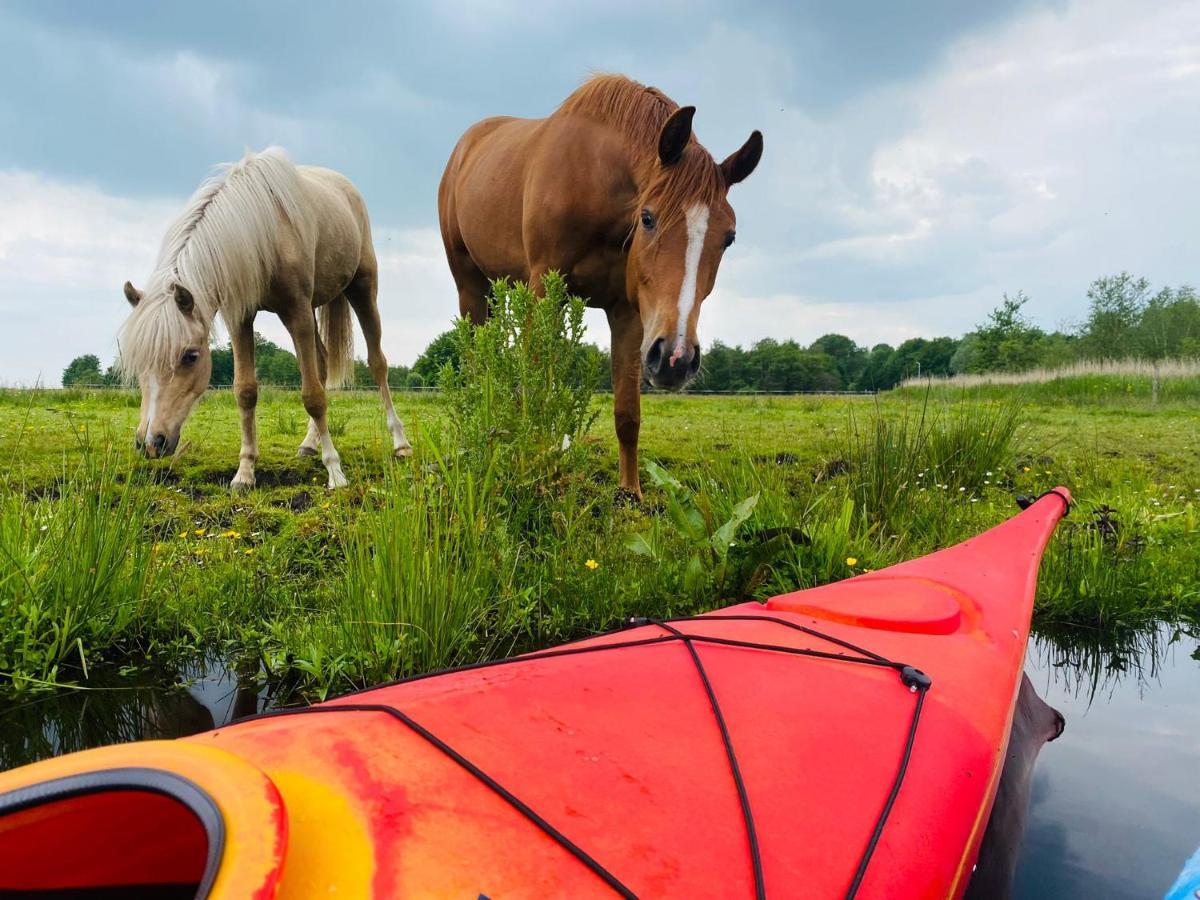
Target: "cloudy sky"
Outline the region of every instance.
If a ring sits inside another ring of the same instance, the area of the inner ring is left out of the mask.
[[[1022,0],[733,3],[698,0],[581,3],[517,0],[410,2],[8,2],[0,13],[0,383],[55,383],[70,358],[89,351],[109,362],[126,308],[121,283],[146,281],[163,230],[213,164],[277,142],[297,160],[338,168],[354,180],[368,200],[382,263],[381,296],[386,349],[393,361],[409,363],[455,313],[456,301],[436,230],[436,186],[446,158],[464,127],[487,114],[545,115],[591,71],[619,71],[660,87],[680,103],[697,105],[696,134],[720,160],[757,128],[765,133],[766,154],[756,174],[732,191],[739,234],[701,319],[701,339],[748,344],[766,335],[810,340],[834,330],[865,344],[968,331],[1008,291],[1025,290],[1034,319],[1051,328],[1079,318],[1089,280],[1124,268],[1162,284],[1195,283],[1200,200],[1200,5],[1194,2],[1026,2]],[[283,330],[261,317],[262,330],[279,339]],[[595,318],[593,338],[605,342],[603,318]]]

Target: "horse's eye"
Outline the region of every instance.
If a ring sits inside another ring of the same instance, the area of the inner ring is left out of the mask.
[[[180,363],[187,368],[195,364],[199,358],[199,351],[194,349],[185,350]]]
[[[654,215],[648,210],[642,210],[640,218],[642,226],[648,231],[653,230],[657,224]]]
[[[726,236],[723,243],[723,247],[727,249],[734,243],[735,239],[735,232],[729,232]]]

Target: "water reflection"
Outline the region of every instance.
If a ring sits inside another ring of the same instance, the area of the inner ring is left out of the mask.
[[[1029,816],[1018,864],[1013,896],[1020,898],[1141,898],[1161,896],[1200,839],[1200,642],[1196,626],[1163,625],[1147,630],[1120,629],[1109,633],[1058,629],[1039,634],[1030,649],[1025,667],[1038,693],[1067,718],[1064,736],[1043,749],[1035,772]]]
[[[1034,635],[1027,657],[1027,669],[1054,670],[1054,681],[1074,697],[1086,699],[1089,705],[1098,697],[1108,696],[1123,683],[1132,682],[1140,692],[1154,688],[1164,663],[1173,667],[1175,660],[1168,656],[1176,645],[1195,648],[1200,628],[1190,622],[1138,628],[1124,626],[1109,630],[1059,626],[1040,629]],[[1197,659],[1200,651],[1192,650],[1192,658]]]
[[[52,756],[109,744],[140,740],[176,738],[200,732],[262,710],[269,698],[254,682],[255,667],[239,673],[217,662],[204,660],[177,673],[145,668],[135,676],[94,672],[85,689],[49,694],[35,694],[0,708],[0,771]]]

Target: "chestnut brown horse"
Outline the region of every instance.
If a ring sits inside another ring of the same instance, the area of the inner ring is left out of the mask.
[[[451,156],[439,187],[440,226],[462,313],[478,323],[486,320],[489,279],[504,277],[528,281],[539,291],[543,274],[554,268],[565,276],[572,291],[606,312],[611,331],[615,422],[620,451],[620,484],[640,495],[637,455],[642,377],[657,387],[680,389],[698,373],[701,353],[695,330],[702,302],[712,290],[723,252],[733,243],[735,220],[727,190],[751,174],[762,155],[762,135],[755,130],[742,147],[718,165],[692,133],[693,106],[680,107],[662,93],[619,75],[593,76],[544,119],[488,118],[467,129]]]

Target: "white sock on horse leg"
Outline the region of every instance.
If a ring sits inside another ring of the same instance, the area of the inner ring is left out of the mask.
[[[389,405],[386,411],[387,423],[392,436],[394,451],[412,450],[411,445],[406,436],[403,424],[393,407]]]
[[[347,486],[348,481],[341,467],[340,457],[327,430],[320,434],[320,442],[322,453],[322,460],[327,470],[329,478],[327,486],[331,489]]]

